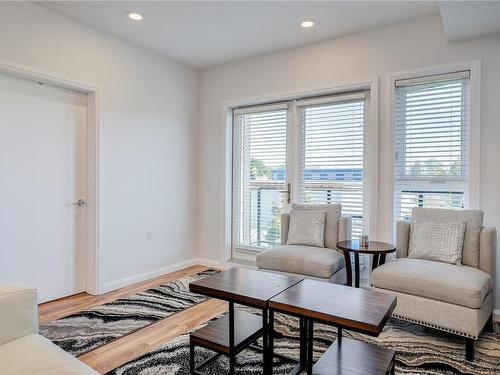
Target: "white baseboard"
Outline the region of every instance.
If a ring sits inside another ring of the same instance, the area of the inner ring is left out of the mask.
[[[196,264],[214,268],[222,269],[223,270],[235,267],[236,266],[240,266],[240,265],[229,262],[222,262],[204,258],[199,258],[195,259],[197,263]]]
[[[200,264],[199,260],[195,258],[155,269],[135,275],[118,280],[107,283],[101,286],[98,294],[101,294],[121,288],[127,286],[147,280],[156,277],[185,268]]]
[[[195,264],[213,268],[222,269],[226,269],[229,267],[225,267],[224,263],[214,260],[203,258],[197,258],[193,260],[196,262]]]
[[[221,269],[227,269],[235,266],[236,265],[226,262],[221,262],[209,259],[201,258],[195,258],[155,269],[115,281],[109,282],[101,286],[98,293],[101,294],[134,284],[156,277],[196,265],[201,265]]]

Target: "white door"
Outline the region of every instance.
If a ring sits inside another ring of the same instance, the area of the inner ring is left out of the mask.
[[[84,291],[86,282],[85,232],[86,208],[73,204],[80,199],[86,200],[86,173],[85,162],[87,115],[87,95],[72,91],[0,74],[0,282],[14,282],[37,288],[39,293],[39,302],[44,302]]]
[[[233,211],[233,251],[237,252],[241,250],[259,251],[276,246],[280,243],[280,227],[281,213],[286,212],[290,197],[287,168],[287,152],[289,107],[287,103],[273,105],[253,107],[234,110],[234,126]]]
[[[370,93],[360,92],[321,96],[264,105],[233,108],[233,168],[232,243],[233,257],[250,260],[255,259],[249,253],[262,251],[281,244],[281,213],[290,211],[292,203],[321,204],[342,204],[342,214],[351,215],[353,223],[352,234],[355,239],[369,228],[368,217],[369,205],[365,175],[368,170],[366,141],[367,117]]]

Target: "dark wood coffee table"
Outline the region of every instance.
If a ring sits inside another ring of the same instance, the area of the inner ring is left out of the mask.
[[[385,374],[393,368],[394,351],[355,343],[350,343],[350,339],[342,338],[342,328],[374,336],[379,335],[396,306],[396,297],[389,294],[361,289],[355,289],[340,285],[311,280],[304,280],[274,297],[269,302],[270,344],[271,349],[273,344],[273,321],[275,311],[295,316],[305,320],[307,345],[305,354],[301,354],[301,365],[306,368],[308,374]],[[337,340],[313,369],[313,322],[320,322],[336,326],[338,330]],[[360,353],[351,353],[351,356],[361,355],[368,350],[374,359],[367,362],[363,360],[355,361],[346,356],[345,361],[343,352],[358,351]],[[324,372],[325,364],[335,360],[336,371],[330,367],[330,371]],[[343,358],[337,357],[341,353]]]
[[[272,369],[272,353],[269,349],[269,325],[268,302],[274,296],[302,281],[301,278],[242,268],[233,268],[194,282],[189,285],[190,291],[229,302],[229,314],[210,323],[206,326],[190,334],[190,371],[194,374],[203,374],[198,370],[220,354],[229,355],[229,373],[234,374],[236,355],[262,335],[263,341],[264,374],[269,374],[268,370]],[[215,355],[198,364],[194,364],[194,350],[197,345],[215,351]],[[262,318],[246,312],[233,310],[235,303],[262,309]]]
[[[394,374],[394,364],[395,354],[394,350],[389,350],[382,348],[360,341],[346,338],[342,338],[330,346],[320,359],[317,361],[312,370],[312,375],[379,375]]]
[[[347,272],[347,285],[352,287],[352,270],[350,253],[354,253],[355,263],[355,287],[359,289],[360,283],[360,275],[359,254],[373,254],[372,270],[385,263],[386,254],[391,253],[396,251],[396,246],[388,243],[376,241],[368,241],[367,246],[361,246],[357,240],[350,240],[348,241],[342,241],[337,243],[337,248],[343,251],[344,255],[346,272]]]

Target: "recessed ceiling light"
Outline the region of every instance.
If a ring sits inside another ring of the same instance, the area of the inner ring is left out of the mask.
[[[301,27],[304,28],[310,28],[314,26],[314,21],[312,20],[305,20],[301,23]]]
[[[137,12],[133,11],[131,11],[128,13],[128,17],[133,20],[135,21],[139,21],[143,19],[142,15]]]

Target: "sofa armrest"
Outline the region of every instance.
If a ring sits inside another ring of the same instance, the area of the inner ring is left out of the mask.
[[[479,269],[489,274],[493,278],[495,277],[495,273],[496,245],[496,229],[492,227],[485,227],[481,229],[480,238],[479,265]]]
[[[280,241],[281,245],[285,245],[287,241],[289,229],[290,214],[286,213],[282,213],[284,214],[281,214],[281,236]]]
[[[342,216],[339,218],[338,225],[338,242],[342,241],[351,240],[352,236],[352,217],[350,216]]]
[[[38,333],[38,316],[37,293],[36,289],[25,288],[18,285],[10,284],[0,284],[0,345],[28,335]]]
[[[396,245],[397,258],[405,258],[408,256],[408,252],[410,236],[410,223],[403,221],[398,221],[396,231],[397,232]]]

